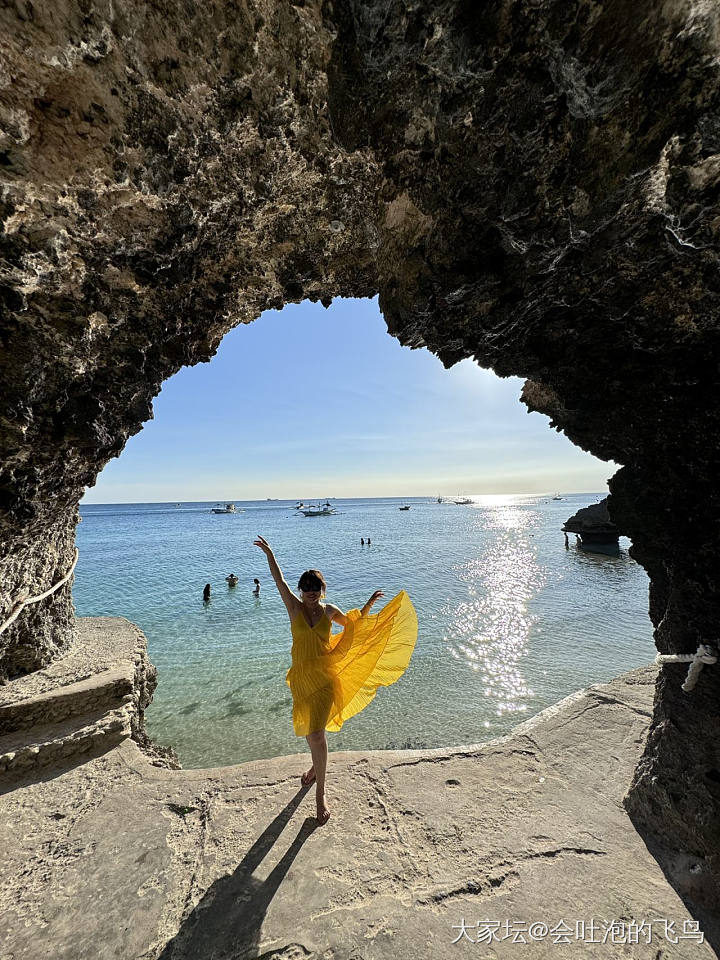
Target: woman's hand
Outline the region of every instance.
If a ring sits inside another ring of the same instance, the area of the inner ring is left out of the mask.
[[[361,615],[366,616],[372,606],[376,601],[384,596],[384,592],[378,590],[373,593],[369,599],[363,607],[361,611]]]
[[[272,549],[266,540],[262,536],[258,535],[258,539],[254,541],[254,545],[260,547],[268,558],[273,557],[273,553]]]

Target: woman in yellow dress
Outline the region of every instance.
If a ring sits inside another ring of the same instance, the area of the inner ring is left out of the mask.
[[[328,751],[325,730],[338,731],[348,718],[361,711],[374,698],[378,687],[391,685],[406,671],[417,637],[417,616],[408,594],[402,591],[377,614],[369,615],[370,608],[385,594],[377,589],[361,609],[353,609],[345,613],[332,604],[320,604],[327,588],[323,575],[317,570],[305,570],[298,582],[300,598],[291,591],[266,540],[259,536],[254,544],[262,549],[268,560],[270,570],[289,615],[292,635],[292,665],[285,678],[293,697],[293,725],[296,736],[306,736],[312,756],[312,765],[300,779],[304,786],[316,781],[317,820],[322,825],[331,816],[324,793]],[[337,634],[331,634],[333,621],[345,628]]]

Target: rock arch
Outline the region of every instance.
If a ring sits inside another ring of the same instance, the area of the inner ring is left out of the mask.
[[[718,607],[716,565],[719,517],[717,484],[718,262],[720,131],[717,65],[720,25],[716,8],[687,1],[599,5],[582,0],[391,0],[209,0],[200,6],[169,0],[73,0],[51,4],[20,0],[0,14],[4,52],[0,90],[3,234],[2,271],[0,543],[1,616],[20,592],[40,593],[70,566],[79,496],[149,415],[160,383],[183,365],[210,359],[226,330],[282,303],[378,294],[389,330],[408,346],[426,345],[448,364],[471,355],[500,374],[526,376],[524,400],[586,450],[625,465],[611,481],[611,513],[651,578],[650,611],[661,652],[685,652],[716,636]],[[720,669],[708,668],[690,697],[680,691],[683,667],[668,667],[658,680],[654,724],[627,803],[637,823],[668,846],[699,858],[706,875],[718,869]],[[7,677],[35,669],[59,653],[72,632],[72,604],[68,587],[23,613],[0,638],[0,664]]]

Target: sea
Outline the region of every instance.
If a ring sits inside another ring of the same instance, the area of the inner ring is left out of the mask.
[[[214,514],[215,503],[82,504],[77,539],[80,556],[75,575],[74,602],[78,616],[124,616],[143,629],[159,681],[145,719],[152,740],[175,749],[184,768],[220,766],[308,751],[306,740],[293,734],[291,693],[285,678],[291,662],[290,623],[262,551],[252,543],[259,534],[269,542],[292,590],[307,567],[322,570],[328,585],[327,600],[344,610],[361,607],[376,588],[385,593],[375,610],[401,590],[408,592],[418,614],[419,636],[407,671],[395,684],[381,689],[366,709],[327,735],[330,750],[433,748],[479,743],[497,737],[573,692],[653,661],[656,652],[648,612],[648,577],[628,554],[629,542],[621,537],[618,557],[582,552],[571,534],[567,548],[561,528],[568,516],[603,497],[604,493],[551,496],[475,496],[465,505],[435,498],[331,499],[334,515],[305,518],[295,507],[298,501],[235,501],[236,513]],[[237,575],[238,586],[228,587],[226,576]],[[203,588],[210,583],[210,601],[203,602]],[[260,580],[260,596],[253,594],[255,577]]]

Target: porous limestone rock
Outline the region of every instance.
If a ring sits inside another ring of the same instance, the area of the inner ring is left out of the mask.
[[[428,345],[447,365],[470,356],[501,374],[528,377],[523,399],[582,448],[623,465],[611,482],[610,514],[650,576],[650,613],[661,652],[687,652],[717,636],[718,462],[718,186],[720,182],[719,7],[694,0],[617,0],[211,0],[197,5],[168,0],[18,0],[1,11],[0,91],[3,321],[0,362],[0,572],[3,617],[21,591],[39,592],[63,575],[71,562],[77,503],[84,489],[148,417],[162,381],[184,365],[210,359],[226,330],[282,303],[378,294],[389,330],[408,346]],[[720,668],[706,668],[691,695],[681,692],[682,666],[662,669],[649,739],[627,803],[639,827],[718,872],[720,776]],[[69,586],[21,615],[0,638],[1,667],[9,677],[44,664],[66,646],[73,626]]]

